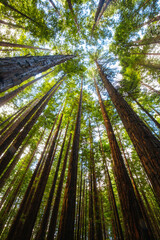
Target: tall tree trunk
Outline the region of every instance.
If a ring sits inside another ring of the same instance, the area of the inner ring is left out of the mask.
[[[29,240],[31,236],[32,232],[32,230],[34,226],[38,212],[41,202],[45,188],[48,178],[53,161],[54,160],[53,155],[55,145],[61,124],[63,115],[61,115],[61,117],[55,133],[54,136],[51,146],[41,174],[35,193],[31,202],[29,206],[28,207],[27,214],[25,215],[25,219],[19,218],[20,217],[16,218],[15,219],[11,227],[8,235],[6,239],[9,240],[20,239]]]
[[[81,171],[80,186],[80,190],[79,199],[78,214],[77,230],[76,236],[77,235],[76,239],[79,240],[80,240],[80,226],[81,212],[81,207],[82,209],[81,202],[82,188],[82,171],[83,173],[82,167],[82,163],[81,166]]]
[[[8,49],[4,48],[6,49],[0,49],[0,52],[9,52],[16,51],[20,51],[22,49]]]
[[[159,21],[160,19],[160,15],[159,15],[155,17],[154,17],[151,19],[139,25],[138,24],[138,28],[140,28],[146,25],[150,25],[148,24],[152,23],[156,21]]]
[[[41,25],[35,21],[35,20],[23,13],[18,10],[14,7],[9,4],[4,0],[0,0],[1,3],[10,9],[19,14],[23,17],[27,18],[29,20],[39,26]]]
[[[50,222],[48,233],[47,240],[51,240],[54,239],[55,229],[56,229],[56,225],[58,213],[60,203],[61,193],[62,192],[63,184],[65,173],[66,166],[69,152],[71,139],[72,138],[72,134],[70,134],[70,135],[66,151],[63,164],[61,173],[59,183],[57,189],[57,191],[54,203],[52,212]]]
[[[97,20],[102,8],[105,1],[106,0],[99,0],[99,2],[95,16],[95,22],[93,26],[92,31],[93,32],[97,22]]]
[[[159,115],[160,117],[160,112],[155,109],[154,107],[149,105],[149,107],[157,113],[157,115]]]
[[[143,106],[130,94],[128,95],[131,96],[131,99],[136,102],[138,106],[142,109],[142,111],[146,113],[149,118],[153,121],[158,128],[160,128],[160,125],[156,120]]]
[[[60,165],[63,152],[64,147],[67,134],[68,127],[69,125],[69,121],[66,128],[66,130],[65,135],[63,141],[60,152],[59,157],[57,164],[56,169],[53,180],[49,195],[49,197],[44,211],[44,215],[43,215],[39,230],[35,238],[35,240],[45,240],[45,236],[49,219],[51,207],[52,202],[55,189],[57,179]]]
[[[68,239],[73,240],[74,238],[74,229],[75,209],[76,191],[77,175],[78,155],[79,148],[80,128],[81,117],[82,105],[82,83],[81,85],[81,89],[79,103],[75,129],[73,140],[72,150],[69,163],[67,181],[65,189],[64,198],[62,207],[62,211],[60,221],[58,235],[57,239],[59,240],[63,240]]]
[[[112,0],[106,0],[99,15],[97,20],[97,24],[99,22],[101,18],[108,6]]]
[[[51,51],[51,49],[42,48],[38,47],[30,46],[22,44],[19,44],[7,42],[0,41],[0,46],[7,47],[15,47],[20,48],[33,49],[44,50]]]
[[[32,116],[32,117],[27,123],[23,129],[17,137],[13,142],[9,148],[3,156],[2,156],[0,164],[1,168],[1,173],[3,172],[5,168],[11,160],[14,155],[27,135],[32,128],[35,123],[49,101],[62,82],[58,83],[61,80],[61,78],[45,95],[38,103],[35,107],[35,109],[33,108],[29,114],[30,115]],[[18,128],[18,133],[19,131],[19,126],[17,126],[13,133],[15,133],[12,135],[17,135],[16,129]],[[32,115],[31,112],[35,113],[33,116]],[[21,126],[23,122],[22,120],[21,124]],[[40,103],[40,102],[42,102],[41,106]],[[36,113],[35,112],[35,110],[37,110]],[[25,121],[27,120],[25,119],[24,119]],[[14,137],[12,136],[11,136],[12,138]],[[6,144],[6,142],[3,143]],[[57,85],[58,84],[58,87]]]
[[[15,24],[11,23],[12,22],[7,22],[3,20],[0,20],[0,24],[2,24],[6,25],[10,27],[16,28],[20,28],[26,30],[25,27]]]
[[[103,233],[103,239],[109,238],[108,234],[106,230],[104,212],[104,208],[103,204],[104,206],[103,202],[102,191],[100,184],[100,178],[98,178],[98,186],[99,184],[98,189],[99,187],[100,202],[101,208],[100,206],[101,212],[101,218]]]
[[[156,36],[158,37],[151,37],[147,39],[142,39],[130,42],[126,45],[130,46],[143,46],[152,44],[156,44],[160,43],[160,36]]]
[[[23,113],[28,106],[28,105],[32,103],[31,101],[30,103],[20,109],[4,121],[0,124],[2,125],[5,124],[7,122],[11,119],[11,120],[8,124],[4,125],[6,126],[2,128],[0,132],[0,138],[2,136],[7,129],[8,128],[13,124],[16,119],[18,119],[21,114],[22,113]]]
[[[52,0],[49,0],[53,7],[56,11],[58,14],[58,15],[62,17],[62,16],[59,11],[58,9]]]
[[[36,75],[45,71],[54,66],[64,62],[75,57],[72,55],[50,55],[46,56],[38,56],[20,57],[0,58],[0,92],[3,92],[10,88],[19,84],[33,76],[37,76]]]
[[[145,68],[147,68],[155,70],[160,70],[160,64],[155,64],[148,62],[142,62],[144,63],[140,62],[139,61],[139,65]]]
[[[43,165],[44,167],[45,160],[47,155],[45,155],[46,151],[49,152],[49,148],[48,150],[47,147],[52,139],[53,131],[59,115],[59,112],[53,124],[52,128],[45,144],[44,148],[42,152],[39,160],[33,174],[31,178],[28,186],[22,201],[18,212],[13,222],[12,227],[13,228],[17,225],[21,217],[21,216],[25,215],[29,205],[35,192],[36,184],[37,179],[39,179],[40,173],[42,170]]]
[[[100,135],[99,128],[98,128],[100,143],[100,149],[103,161],[105,175],[105,179],[108,187],[108,198],[110,206],[112,213],[112,226],[115,237],[116,239],[116,236],[118,240],[122,240],[124,239],[121,225],[119,217],[118,211],[114,194],[113,190],[110,176],[106,160],[105,159],[105,155],[101,139]]]
[[[51,70],[51,71],[43,75],[42,76],[35,79],[21,86],[13,91],[6,94],[2,97],[0,97],[0,106],[1,106],[7,103],[15,97],[26,88],[36,82],[49,74],[55,70]]]
[[[68,5],[74,19],[75,24],[76,24],[78,31],[79,33],[80,29],[77,19],[76,15],[75,15],[71,1],[72,0],[67,0]]]
[[[155,56],[159,56],[160,54],[160,53],[150,53],[146,52],[148,53],[141,52],[137,53],[139,52],[135,53],[136,52],[130,54],[133,55],[148,55],[146,56],[150,55],[153,56],[151,55]]]
[[[11,135],[17,127],[25,118],[36,105],[38,102],[38,100],[37,100],[33,102],[32,102],[28,108],[24,111],[22,113],[17,120],[16,118],[15,120],[11,126],[7,129],[6,130],[0,138],[0,143],[1,149],[0,154],[2,154],[4,150],[8,147],[11,142],[12,141],[8,141],[7,140]],[[4,142],[6,141],[8,142],[7,146],[3,148]],[[17,133],[18,135],[18,132]],[[13,141],[13,138],[12,139]]]
[[[10,195],[12,196],[9,196],[9,202],[8,200],[7,205],[4,205],[1,211],[0,218],[0,229],[4,229],[3,228],[5,224],[5,221],[7,218],[13,204],[16,198],[20,188],[23,182],[29,168],[31,164],[38,147],[38,146],[42,139],[44,132],[43,130],[43,133],[42,133],[40,138],[36,145],[36,146],[30,157],[26,167],[25,166],[24,172],[22,176],[22,178],[21,176],[19,181],[18,179],[18,184],[16,185],[15,186],[12,193]]]
[[[101,218],[100,212],[101,214],[100,208],[100,204],[98,194],[97,186],[97,182],[95,170],[94,151],[93,153],[93,140],[92,135],[91,124],[89,124],[90,143],[90,170],[92,174],[93,178],[93,193],[94,191],[93,197],[94,201],[95,217],[95,228],[96,232],[95,234],[96,238],[94,239],[99,240],[103,240],[103,236]]]
[[[157,90],[149,85],[145,83],[141,82],[141,86],[142,85],[148,88],[154,92],[160,95],[160,91]]]
[[[132,240],[139,239],[143,240],[145,239],[149,240],[150,239],[147,227],[146,226],[145,219],[144,219],[139,205],[135,195],[134,190],[126,169],[123,160],[113,129],[111,124],[106,110],[103,103],[98,87],[95,81],[95,84],[98,96],[104,122],[106,129],[110,146],[113,162],[113,169],[115,177],[118,192],[122,210],[124,222],[125,224],[125,230],[126,238]]]
[[[90,171],[89,178],[89,187],[90,185],[89,190],[89,223],[88,238],[90,240],[95,240],[95,231],[94,218],[93,203],[93,177],[91,172]]]
[[[82,203],[82,212],[81,227],[81,239],[84,240],[85,236],[85,216],[86,218],[85,213],[85,192],[86,182],[84,178],[83,186],[83,190]]]
[[[124,156],[125,164],[127,168],[132,184],[140,207],[144,218],[147,225],[147,227],[149,231],[150,239],[153,239],[155,236],[155,240],[157,237],[154,231],[153,232],[153,227],[150,220],[145,207],[142,199],[138,190],[137,186],[135,182],[129,165],[128,160],[125,153],[121,140],[120,136],[116,128],[116,131],[119,141],[123,155]],[[160,237],[159,235],[158,238]]]
[[[160,169],[160,162],[159,164],[160,156],[160,143],[159,141],[152,133],[147,127],[133,110],[118,92],[109,81],[100,67],[98,63],[97,62],[97,66],[104,85],[108,92],[112,101],[115,106],[120,117],[130,138],[141,161],[150,181],[153,187],[155,194],[160,201],[160,179],[159,175]]]
[[[4,185],[7,179],[9,178],[10,174],[19,160],[24,151],[28,144],[28,141],[26,141],[25,144],[23,144],[21,148],[11,163],[7,169],[4,173],[0,178],[0,187],[1,189]]]

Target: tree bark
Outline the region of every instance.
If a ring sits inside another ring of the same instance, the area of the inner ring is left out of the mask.
[[[157,239],[156,233],[154,232],[153,227],[150,220],[145,207],[142,199],[139,192],[136,184],[134,180],[133,175],[130,168],[127,157],[126,156],[121,140],[120,136],[116,128],[116,131],[119,141],[123,155],[124,156],[125,164],[127,168],[132,184],[140,207],[144,218],[147,225],[147,227],[149,231],[150,239],[155,239],[153,238]],[[158,238],[160,237],[159,235]]]
[[[39,26],[41,25],[35,21],[35,20],[23,13],[18,10],[14,7],[10,5],[4,0],[0,0],[1,3],[15,12],[26,18]]]
[[[42,48],[31,46],[26,45],[22,44],[19,44],[7,42],[0,41],[0,46],[7,47],[15,47],[20,48],[33,49],[44,50],[51,51],[51,49]]]
[[[49,197],[44,211],[44,215],[43,215],[39,230],[35,238],[35,240],[45,240],[45,236],[49,219],[51,207],[52,202],[55,189],[55,187],[58,175],[60,165],[63,152],[64,147],[67,134],[68,127],[69,125],[69,121],[66,128],[66,130],[65,135],[63,141],[60,152],[59,157],[57,164],[56,169],[53,180],[49,195]]]
[[[71,1],[72,0],[67,0],[68,5],[74,19],[75,24],[76,24],[78,31],[79,33],[80,29],[77,19],[76,15],[75,15]]]
[[[79,201],[78,212],[78,216],[77,229],[76,236],[77,234],[76,239],[79,240],[80,240],[80,225],[81,213],[82,205],[81,207],[81,202],[82,198],[81,200],[82,190],[82,171],[83,173],[82,168],[82,163],[81,165],[81,171],[80,186]]]
[[[59,82],[62,80],[60,79],[45,95],[31,111],[26,117],[24,120],[25,124],[26,122],[27,116],[29,121],[27,123],[16,139],[13,142],[9,148],[6,152],[1,159],[1,164],[0,162],[1,168],[1,172],[4,171],[5,168],[8,164],[14,155],[25,138],[35,123],[49,101],[59,87],[62,82]],[[18,127],[14,130],[12,137],[11,135],[10,138],[13,138],[14,134],[16,137],[17,133],[17,128],[19,133],[19,126],[16,126]],[[2,145],[4,144],[4,145],[9,141],[5,141]],[[30,121],[28,116],[29,116],[33,118],[30,119]],[[23,125],[23,120],[21,123],[22,127]],[[35,112],[36,110],[36,114]],[[8,140],[7,138],[6,140]]]
[[[160,95],[160,91],[157,90],[145,83],[141,82],[141,86],[142,85],[148,88],[154,92]]]
[[[115,106],[120,117],[131,140],[140,159],[144,168],[153,187],[155,194],[160,201],[160,178],[159,174],[160,170],[160,143],[159,141],[152,133],[138,116],[123,98],[113,86],[109,81],[100,67],[100,66],[97,62],[97,66],[104,85],[108,92],[112,101]]]
[[[32,102],[28,108],[24,111],[23,111],[21,115],[19,115],[19,118],[16,118],[12,125],[6,129],[6,130],[0,138],[0,143],[1,149],[0,153],[1,155],[10,144],[13,139],[12,137],[10,142],[6,140],[11,136],[12,136],[12,134],[19,125],[25,118],[35,106],[36,105],[38,101],[37,100],[33,102]],[[7,142],[7,146],[3,148],[5,142]],[[18,135],[18,130],[17,133]]]
[[[63,115],[61,115],[58,126],[57,127],[48,155],[43,168],[34,196],[29,206],[28,207],[27,214],[25,215],[25,219],[23,219],[19,218],[14,221],[11,227],[8,235],[6,239],[7,240],[15,240],[20,239],[29,240],[31,236],[34,225],[38,212],[41,202],[50,171],[54,159],[53,156],[54,148],[61,124]]]
[[[110,206],[112,213],[112,224],[113,232],[116,239],[116,236],[118,240],[124,240],[122,229],[119,216],[118,211],[114,194],[113,190],[110,176],[107,164],[105,160],[105,155],[101,139],[100,135],[100,131],[99,133],[100,145],[101,148],[100,148],[102,156],[104,168],[105,176],[106,183],[108,187],[108,198]],[[99,127],[98,130],[99,132]]]
[[[10,195],[12,196],[9,196],[9,201],[7,201],[7,205],[4,205],[2,209],[1,208],[0,223],[0,229],[2,229],[2,231],[5,224],[5,221],[7,218],[13,204],[18,194],[20,188],[23,182],[29,168],[31,164],[35,154],[37,150],[37,148],[42,139],[44,131],[43,132],[39,140],[37,143],[37,144],[29,159],[29,160],[22,176],[22,178],[21,176],[19,181],[18,179],[18,184],[17,186],[15,182],[15,186],[12,193]]]
[[[55,238],[54,237],[56,226],[57,219],[58,213],[60,202],[61,194],[63,186],[63,184],[65,173],[66,166],[69,152],[70,146],[72,135],[71,133],[69,139],[68,143],[67,148],[65,155],[63,164],[61,173],[59,183],[57,189],[57,191],[54,203],[51,217],[48,233],[47,240],[51,240]]]
[[[62,207],[62,211],[60,220],[59,229],[58,233],[57,240],[63,240],[68,239],[73,240],[74,238],[74,229],[75,209],[76,191],[77,175],[78,155],[79,148],[80,128],[81,117],[82,105],[82,83],[81,85],[81,89],[79,103],[75,129],[73,140],[72,150],[69,163],[67,181],[65,189],[64,198]]]
[[[20,28],[26,30],[25,27],[15,24],[11,23],[12,22],[7,22],[3,20],[0,20],[0,24],[2,24],[6,25],[10,27],[16,28]]]
[[[158,21],[160,20],[160,15],[159,15],[155,17],[154,17],[151,19],[139,25],[138,24],[138,28],[140,28],[146,25],[148,25],[153,22]]]
[[[132,100],[136,102],[138,106],[142,109],[142,111],[146,113],[149,118],[153,121],[158,128],[160,128],[160,125],[152,115],[139,103],[130,93],[129,96],[131,96]]]
[[[95,229],[94,218],[93,203],[93,177],[90,171],[89,178],[89,223],[88,238],[90,240],[95,240]]]
[[[18,85],[31,77],[48,70],[50,68],[54,66],[64,62],[75,57],[72,55],[55,55],[51,56],[47,55],[49,56],[38,56],[20,57],[0,58],[0,92],[3,92],[12,87]]]
[[[100,204],[98,194],[97,186],[97,182],[95,170],[94,151],[93,153],[93,142],[92,135],[91,124],[89,124],[89,128],[90,142],[90,170],[93,177],[93,190],[94,194],[93,195],[95,214],[95,234],[96,240],[103,240],[103,234],[102,229],[101,217],[100,212],[101,214],[100,208]]]
[[[35,79],[21,86],[15,90],[6,94],[2,97],[0,97],[0,106],[1,106],[7,103],[15,97],[22,91],[27,87],[31,85],[41,79],[49,74],[55,70],[53,70],[43,75],[42,76]]]
[[[113,162],[113,169],[117,187],[118,192],[121,205],[122,211],[125,227],[125,232],[126,238],[132,240],[139,239],[143,240],[144,239],[150,239],[149,236],[148,230],[139,205],[135,195],[134,190],[126,169],[123,160],[117,141],[111,124],[106,110],[103,103],[98,87],[95,81],[95,84],[98,96],[104,122],[106,129],[110,146]]]
[[[58,14],[58,15],[62,17],[62,16],[59,11],[58,9],[52,0],[49,0],[53,7],[56,11]]]

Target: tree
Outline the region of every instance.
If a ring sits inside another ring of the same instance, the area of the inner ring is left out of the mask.
[[[56,56],[42,56],[34,57],[36,56],[22,57],[8,58],[0,59],[1,63],[0,64],[1,70],[0,74],[1,84],[1,92],[2,92],[8,89],[21,83],[29,78],[47,70],[52,67],[56,65],[64,62],[74,57],[72,54],[72,56],[68,55],[68,56],[59,55],[55,55]],[[10,72],[10,74],[7,73]]]
[[[100,67],[100,66],[96,61],[98,69],[103,82],[111,98],[126,129],[133,143],[138,155],[149,178],[152,184],[155,193],[158,199],[160,198],[159,194],[159,190],[160,185],[158,177],[158,170],[159,166],[158,161],[159,158],[160,144],[158,140],[144,124],[141,120],[135,113],[132,109],[118,92],[108,80],[104,73]]]
[[[75,206],[76,192],[77,172],[78,157],[80,130],[81,113],[82,109],[82,83],[81,86],[81,90],[80,95],[79,104],[76,122],[74,135],[73,140],[72,150],[69,163],[69,167],[67,181],[65,189],[65,191],[63,203],[61,216],[58,234],[58,239],[64,239],[68,238],[69,239],[73,239],[74,237],[74,226]]]

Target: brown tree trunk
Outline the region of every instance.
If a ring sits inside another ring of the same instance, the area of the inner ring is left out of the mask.
[[[90,185],[89,190],[89,223],[88,238],[90,240],[95,240],[95,231],[94,218],[93,203],[93,178],[91,172],[89,175],[89,187]]]
[[[82,168],[82,163],[81,166],[81,172],[80,187],[79,201],[78,212],[78,218],[77,227],[77,231],[76,235],[77,235],[76,239],[79,240],[80,240],[80,226],[81,212],[81,207],[82,209],[81,202],[82,188],[82,171],[83,173]]]
[[[29,106],[27,105],[31,104],[31,101],[30,103],[20,109],[4,121],[0,124],[2,125],[5,124],[7,122],[12,118],[14,118],[7,124],[6,125],[6,126],[1,129],[0,134],[0,138],[6,130],[8,128],[13,124],[16,119],[18,119],[22,112],[24,112],[24,110]]]
[[[102,191],[100,184],[100,179],[98,179],[98,185],[99,183],[98,189],[99,187],[100,202],[101,208],[100,206],[101,212],[101,218],[103,233],[103,239],[105,239],[109,238],[108,234],[106,230],[104,212],[104,208],[103,204],[104,206],[103,202]]]
[[[100,135],[100,131],[99,133],[100,145],[101,148],[100,148],[102,156],[104,168],[105,175],[105,179],[108,187],[108,198],[110,206],[112,213],[112,224],[113,232],[116,239],[116,236],[118,240],[122,240],[124,239],[121,225],[119,217],[118,211],[114,194],[113,190],[110,176],[107,164],[105,160],[105,155],[101,139]],[[99,127],[98,130],[99,132]]]
[[[20,51],[22,49],[8,49],[4,48],[6,49],[0,49],[1,52],[9,52],[16,51]]]
[[[103,103],[98,87],[95,81],[95,84],[101,108],[102,114],[104,120],[104,124],[106,128],[107,133],[111,151],[113,162],[113,169],[115,177],[118,192],[122,210],[125,227],[125,230],[126,238],[132,240],[139,239],[143,240],[145,239],[149,240],[150,238],[149,237],[148,230],[139,205],[135,195],[134,190],[126,169],[123,160],[113,129],[111,124],[106,110]]]
[[[1,168],[1,172],[3,172],[5,168],[8,164],[16,152],[27,135],[35,123],[49,101],[62,82],[58,83],[58,82],[62,80],[60,79],[45,95],[31,111],[24,120],[25,124],[28,116],[31,116],[33,117],[29,120],[23,129],[18,136],[13,142],[9,148],[6,152],[1,159],[1,163],[0,164]],[[16,127],[14,131],[12,136],[10,136],[10,138],[12,137],[12,139],[14,135],[16,136],[19,131],[19,126]],[[23,125],[23,121],[19,124]],[[2,145],[6,144],[6,141],[2,144]],[[33,116],[32,115],[32,113],[35,113]],[[35,114],[36,109],[37,111]],[[18,131],[17,130],[18,127]],[[6,140],[8,140],[7,138]],[[43,104],[40,104],[41,103]]]
[[[160,117],[160,112],[155,109],[154,107],[149,105],[149,107],[157,113],[157,115],[159,115]]]
[[[56,169],[53,180],[49,195],[49,197],[44,211],[44,215],[43,215],[39,230],[35,238],[35,240],[37,239],[38,240],[45,240],[45,236],[49,219],[51,207],[52,202],[55,189],[55,187],[58,175],[60,165],[63,152],[64,147],[67,134],[68,127],[69,125],[69,121],[66,128],[66,130],[65,135],[63,141],[60,152],[59,157],[57,164]]]
[[[1,148],[0,153],[1,155],[10,144],[13,139],[13,138],[10,137],[14,131],[21,122],[21,120],[22,122],[25,118],[35,106],[36,105],[38,101],[37,100],[33,102],[32,102],[28,108],[24,111],[22,113],[17,120],[16,118],[15,120],[11,126],[7,129],[6,130],[0,138],[0,144]],[[8,146],[6,146],[4,142],[6,141],[8,142],[7,145]],[[11,140],[9,141],[6,140],[9,139],[9,136]],[[6,147],[2,147],[5,145]],[[18,130],[17,133],[18,135]]]
[[[0,187],[1,189],[4,185],[7,179],[9,178],[10,174],[19,160],[24,151],[28,144],[28,142],[27,140],[23,146],[22,146],[20,150],[15,157],[7,169],[4,173],[0,178]]]
[[[144,39],[133,41],[128,43],[127,45],[132,46],[143,46],[152,44],[156,44],[160,43],[160,37],[158,36],[156,37],[152,37],[148,39]]]
[[[23,13],[18,10],[14,7],[10,5],[4,0],[0,0],[1,3],[10,9],[19,14],[23,17],[24,17],[31,21],[39,26],[41,25],[35,21],[35,20]]]
[[[7,42],[0,41],[0,46],[7,47],[15,47],[20,48],[33,49],[44,50],[51,51],[51,49],[42,48],[31,46],[26,45],[22,44],[19,44]]]
[[[116,128],[116,132],[118,136],[119,141],[121,148],[124,158],[127,169],[133,186],[136,196],[144,218],[147,225],[147,227],[149,231],[150,239],[154,239],[154,236],[156,240],[157,237],[154,231],[153,232],[153,227],[150,220],[145,207],[142,199],[138,190],[137,186],[135,182],[129,165],[128,160],[125,153],[120,137],[119,133],[118,132]],[[159,235],[158,239],[160,237]]]
[[[91,124],[89,124],[90,143],[90,170],[93,177],[93,193],[94,191],[93,198],[94,202],[95,216],[95,228],[96,232],[95,234],[96,238],[94,239],[99,240],[103,240],[103,236],[101,218],[100,212],[101,214],[100,208],[100,204],[98,194],[97,186],[97,182],[95,170],[94,151],[93,153],[93,142],[92,135]]]
[[[158,21],[160,20],[160,15],[159,15],[155,17],[154,17],[151,19],[139,25],[138,24],[138,28],[140,28],[146,25],[148,25],[153,22]]]
[[[160,64],[153,64],[149,62],[144,63],[146,62],[142,63],[140,61],[139,65],[143,67],[155,70],[160,70]]]
[[[36,75],[45,71],[54,66],[64,62],[75,57],[72,55],[50,55],[46,56],[38,56],[20,57],[0,58],[0,92],[3,92],[10,88],[19,84],[33,76],[37,76]]]
[[[7,103],[15,97],[22,91],[27,87],[31,85],[41,79],[49,74],[55,70],[53,70],[43,75],[42,76],[35,79],[21,86],[15,90],[6,94],[2,97],[0,97],[0,106],[1,106]]]
[[[77,19],[76,15],[75,15],[71,1],[72,0],[67,0],[68,5],[74,19],[75,24],[76,24],[78,31],[79,33],[80,29]]]
[[[7,22],[3,20],[0,20],[0,24],[2,24],[6,25],[10,27],[16,28],[20,28],[26,30],[25,27],[11,23],[12,22]]]
[[[102,8],[105,1],[106,0],[99,0],[99,3],[96,11],[95,18],[95,22],[93,26],[92,31],[93,32],[97,22],[97,20]]]
[[[106,0],[104,4],[103,5],[102,9],[99,15],[97,21],[97,25],[100,20],[105,11],[112,0]]]
[[[159,175],[160,169],[160,162],[159,164],[160,156],[160,143],[159,141],[152,133],[147,127],[133,110],[113,86],[109,81],[103,72],[98,63],[97,64],[97,65],[100,75],[105,86],[110,96],[112,101],[115,106],[120,117],[130,138],[141,161],[150,181],[153,187],[155,194],[160,201],[160,179]]]
[[[58,9],[52,0],[49,0],[53,7],[56,11],[58,14],[58,15],[62,17],[62,16],[59,11]]]
[[[7,205],[4,205],[2,209],[1,208],[0,221],[0,229],[2,229],[2,231],[5,224],[5,221],[7,218],[13,204],[18,194],[20,188],[23,182],[29,168],[31,164],[38,147],[38,146],[42,139],[44,131],[43,132],[39,140],[36,147],[31,155],[31,156],[25,169],[24,168],[24,172],[22,176],[22,178],[21,176],[19,181],[18,179],[18,185],[14,187],[13,192],[12,191],[9,197],[9,201],[7,201]]]
[[[155,119],[143,106],[130,94],[128,95],[131,96],[132,100],[136,102],[138,106],[143,110],[141,111],[144,111],[151,120],[155,123],[158,128],[160,128],[160,125]]]
[[[61,124],[63,115],[61,115],[61,117],[55,133],[54,136],[51,146],[41,174],[35,193],[31,202],[29,206],[28,207],[27,214],[25,215],[25,219],[20,219],[22,218],[15,219],[11,227],[8,235],[6,239],[7,240],[11,239],[14,240],[20,239],[29,240],[31,236],[32,232],[32,230],[34,226],[38,212],[41,202],[45,188],[53,161],[54,160],[53,155],[55,145]]]
[[[40,173],[45,162],[46,156],[45,154],[46,150],[48,154],[49,150],[47,147],[52,139],[53,131],[59,115],[59,112],[54,122],[51,130],[47,140],[45,144],[45,146],[41,154],[41,156],[39,160],[32,176],[26,191],[22,201],[18,212],[13,222],[12,227],[13,228],[17,225],[22,215],[25,215],[29,205],[31,201],[33,196],[34,196],[36,185],[36,179],[39,179]]]
[[[142,85],[148,88],[154,92],[160,95],[160,91],[157,90],[145,83],[141,82],[141,86]]]
[[[138,53],[131,53],[131,55],[149,55],[153,56],[151,55],[155,56],[159,56],[160,54],[160,53],[150,53],[138,52],[140,53],[136,52]]]
[[[70,137],[68,142],[67,149],[65,155],[63,164],[61,173],[59,182],[56,195],[53,207],[50,223],[48,233],[47,240],[51,240],[55,238],[54,237],[56,226],[57,219],[59,207],[61,195],[62,190],[63,186],[64,176],[65,176],[65,172],[67,161],[68,156],[70,147],[71,137],[72,139],[72,134],[70,134]]]
[[[79,104],[76,122],[75,130],[73,140],[72,150],[69,163],[67,181],[65,189],[64,198],[62,207],[62,211],[60,220],[59,229],[58,233],[57,240],[63,240],[68,239],[73,240],[74,238],[74,229],[75,209],[76,191],[77,175],[78,155],[79,148],[80,128],[81,117],[82,105],[82,83],[81,85],[81,91],[80,95]]]

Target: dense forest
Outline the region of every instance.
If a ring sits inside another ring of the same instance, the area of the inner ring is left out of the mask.
[[[154,0],[15,0],[0,0],[0,240],[7,240],[156,240],[160,239],[160,106],[160,0]]]

